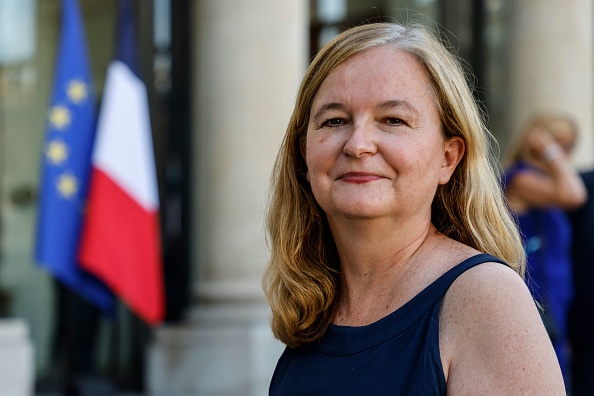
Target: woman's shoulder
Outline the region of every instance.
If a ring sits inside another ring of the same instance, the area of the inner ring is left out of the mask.
[[[509,289],[507,292],[526,294],[522,292],[528,293],[524,296],[531,298],[524,280],[512,269],[508,266],[500,262],[489,260],[489,256],[482,255],[485,259],[479,264],[472,267],[459,276],[452,286],[452,294],[462,297],[470,293],[479,295],[496,293],[505,288]]]
[[[495,262],[487,262],[469,269],[457,278],[448,291],[444,299],[440,316],[440,347],[449,390],[453,393],[463,393],[470,389],[474,391],[499,390],[500,394],[531,392],[563,392],[563,382],[555,355],[535,304],[523,279],[509,267]]]
[[[487,261],[468,269],[457,278],[452,284],[445,296],[442,308],[443,318],[454,317],[461,319],[473,319],[477,327],[481,326],[483,321],[491,321],[496,318],[500,320],[517,320],[516,316],[524,316],[529,313],[534,317],[539,318],[537,307],[523,279],[509,267],[498,262]]]
[[[502,316],[519,314],[519,309],[536,310],[536,306],[524,281],[516,272],[506,265],[492,261],[486,261],[470,268],[460,275],[452,284],[445,296],[442,309],[444,314],[459,316],[467,316],[472,309],[472,317],[479,319],[483,317],[491,318],[494,313]],[[518,304],[508,304],[513,300]]]
[[[464,250],[460,250],[460,254],[457,258],[458,264],[452,267],[463,267],[456,273],[458,274],[446,293],[441,310],[448,314],[457,314],[458,310],[462,314],[469,312],[464,307],[485,308],[481,305],[492,308],[499,300],[518,299],[524,302],[531,307],[536,307],[527,287],[520,275],[503,262],[492,256],[484,254],[471,248]]]

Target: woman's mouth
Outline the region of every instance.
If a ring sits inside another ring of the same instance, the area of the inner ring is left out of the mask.
[[[366,183],[382,179],[382,177],[376,174],[371,173],[359,172],[350,172],[342,175],[339,179],[343,181],[348,183],[359,184]]]

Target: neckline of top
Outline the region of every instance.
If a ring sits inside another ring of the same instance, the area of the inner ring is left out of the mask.
[[[506,264],[501,260],[488,254],[480,253],[466,259],[443,274],[402,306],[384,317],[370,324],[362,326],[346,326],[331,324],[322,338],[312,344],[315,349],[322,353],[333,355],[345,355],[357,353],[383,343],[389,339],[397,337],[416,322],[443,297],[450,286],[456,278],[467,270],[479,264],[487,262],[496,262]]]

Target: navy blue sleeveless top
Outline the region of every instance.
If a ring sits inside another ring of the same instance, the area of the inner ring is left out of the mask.
[[[486,262],[505,262],[486,254],[479,254],[464,261],[451,269],[397,310],[385,317],[367,326],[355,327],[331,325],[322,338],[312,343],[296,348],[286,348],[278,362],[270,385],[269,396],[309,395],[446,395],[446,383],[439,350],[439,314],[441,302],[449,287],[459,275],[476,265]]]

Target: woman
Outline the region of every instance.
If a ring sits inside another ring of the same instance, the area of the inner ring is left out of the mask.
[[[577,208],[586,202],[587,193],[582,180],[570,161],[570,154],[577,138],[577,128],[572,118],[565,115],[553,113],[544,113],[535,116],[528,122],[507,156],[505,176],[505,189],[509,204],[517,216],[527,255],[527,276],[529,289],[534,297],[542,306],[543,319],[559,360],[565,380],[569,385],[569,371],[568,311],[573,293],[571,253],[571,226],[565,210]]]
[[[263,282],[272,310],[272,326],[275,336],[288,346],[277,365],[270,387],[270,395],[455,394],[564,394],[561,375],[539,314],[523,281],[524,257],[519,235],[506,208],[488,150],[487,134],[459,64],[431,34],[420,27],[381,23],[356,27],[342,34],[322,49],[312,62],[300,88],[295,108],[276,162],[268,217],[271,257]]]

